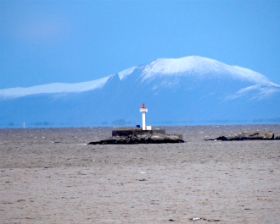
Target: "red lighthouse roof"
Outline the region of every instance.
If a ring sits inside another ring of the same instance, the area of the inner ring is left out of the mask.
[[[141,105],[141,108],[145,109],[146,107],[144,103]]]

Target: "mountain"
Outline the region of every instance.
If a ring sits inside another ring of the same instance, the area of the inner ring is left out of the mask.
[[[280,123],[280,85],[273,82],[263,75],[250,69],[226,64],[213,59],[197,56],[189,56],[175,59],[158,59],[146,65],[132,67],[115,74],[99,79],[87,82],[75,83],[56,83],[27,87],[20,87],[5,89],[0,89],[0,126],[5,127],[21,126],[24,121],[30,127],[53,126],[105,126],[133,125],[140,122],[139,105],[144,103],[149,107],[148,123],[159,125],[215,124],[248,123]]]

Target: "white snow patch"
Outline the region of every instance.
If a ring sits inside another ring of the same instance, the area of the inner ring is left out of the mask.
[[[33,95],[44,94],[48,94],[69,93],[76,93],[88,91],[98,89],[103,87],[112,76],[106,76],[106,77],[91,81],[76,83],[70,84],[72,83],[53,83],[47,84],[28,87],[19,87],[3,89],[0,89],[0,98],[5,98],[3,99],[11,98],[15,98]]]
[[[263,75],[259,73],[249,69],[237,66],[231,65],[226,64],[216,60],[204,57],[196,56],[188,56],[184,57],[175,59],[158,59],[149,64],[145,67],[143,71],[143,75],[142,79],[145,80],[153,78],[160,76],[179,76],[198,75],[202,76],[217,75],[229,75],[234,78],[245,80],[255,83],[260,83],[265,84],[272,83]]]
[[[139,78],[143,81],[150,80],[160,77],[176,77],[176,79],[166,79],[156,82],[156,86],[152,87],[156,90],[162,87],[176,88],[176,86],[180,81],[180,76],[186,76],[213,77],[229,77],[233,79],[237,79],[249,82],[249,86],[240,90],[232,95],[231,99],[237,98],[246,94],[256,92],[260,96],[265,97],[280,91],[280,86],[274,83],[260,73],[247,68],[233,65],[229,65],[213,59],[199,56],[186,56],[188,57],[165,59],[158,59],[143,67],[134,66],[117,73],[120,80],[124,80],[137,69],[142,69],[142,73]],[[91,81],[69,84],[71,83],[55,83],[26,87],[18,87],[14,88],[0,89],[0,99],[4,99],[15,98],[33,95],[44,94],[78,93],[102,88],[113,75]]]
[[[234,94],[226,98],[229,100],[231,100],[239,98],[245,95],[252,94],[250,93],[254,94],[253,100],[254,99],[262,99],[270,96],[277,92],[280,92],[280,86],[276,84],[266,85],[261,85],[255,84],[257,85],[252,85],[241,89]]]
[[[135,66],[131,67],[122,71],[118,73],[118,75],[121,81],[122,80],[126,78],[126,77],[132,74],[137,67],[138,66]]]

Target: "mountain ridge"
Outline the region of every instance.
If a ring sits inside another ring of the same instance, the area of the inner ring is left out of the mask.
[[[0,90],[0,123],[1,127],[20,126],[24,121],[34,127],[41,126],[53,127],[66,126],[110,126],[133,125],[139,123],[139,105],[145,102],[149,108],[148,123],[164,125],[168,124],[185,125],[190,124],[217,123],[221,124],[255,122],[279,123],[280,106],[280,86],[261,74],[249,69],[225,64],[216,60],[195,56],[189,56],[177,59],[158,59],[146,65],[134,66],[103,78],[81,83],[55,85],[52,90],[47,88],[50,84],[43,85],[49,92],[44,91],[36,86],[18,89],[14,88]],[[192,65],[192,60],[196,60],[196,65]],[[203,69],[199,67],[204,62]]]
[[[76,83],[51,83],[26,87],[19,87],[0,89],[0,99],[15,98],[22,97],[30,95],[43,94],[72,93],[79,92],[91,91],[98,88],[102,88],[112,76],[117,75],[121,80],[125,80],[130,75],[137,69],[142,69],[142,75],[141,80],[143,81],[154,78],[157,76],[179,76],[183,74],[196,75],[207,75],[212,74],[219,75],[223,74],[232,75],[236,78],[244,79],[256,84],[260,84],[273,87],[276,89],[280,89],[280,85],[274,83],[261,74],[250,69],[234,65],[229,65],[216,60],[199,56],[185,56],[187,57],[175,58],[163,58],[157,59],[144,66],[133,66],[129,68],[112,75],[109,75],[99,79]]]

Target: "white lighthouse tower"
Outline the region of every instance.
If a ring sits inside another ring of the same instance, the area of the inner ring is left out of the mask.
[[[142,104],[141,108],[140,106],[140,111],[142,114],[142,130],[149,130],[147,129],[146,120],[146,114],[148,111],[148,110],[145,105],[146,104]]]

